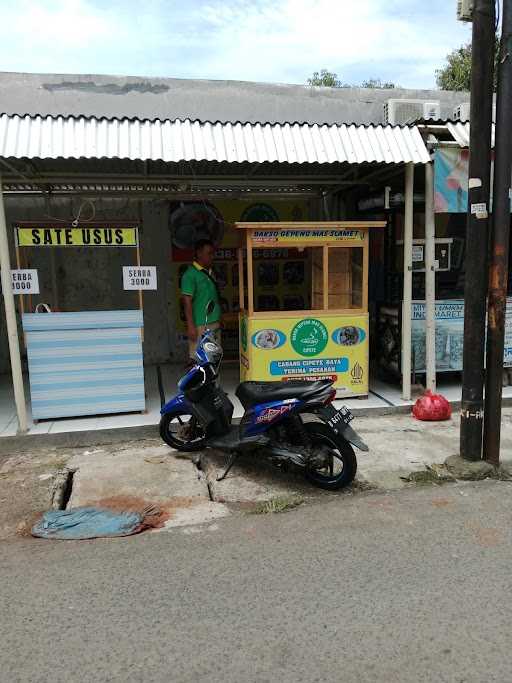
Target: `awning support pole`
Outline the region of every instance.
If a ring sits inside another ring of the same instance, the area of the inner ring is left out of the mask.
[[[413,231],[413,203],[414,181],[414,166],[411,162],[405,166],[405,204],[404,237],[403,292],[402,325],[402,356],[401,360],[402,374],[402,396],[404,400],[411,400],[411,362],[412,352],[411,325],[412,303],[412,253]]]
[[[12,290],[11,271],[9,249],[2,186],[2,180],[0,175],[0,272],[6,319],[10,358],[14,392],[18,423],[18,433],[25,433],[28,429],[28,424],[23,379],[14,298]]]
[[[436,392],[436,364],[435,341],[436,334],[435,311],[435,222],[434,199],[434,164],[432,162],[425,165],[425,288],[426,310],[426,389]]]

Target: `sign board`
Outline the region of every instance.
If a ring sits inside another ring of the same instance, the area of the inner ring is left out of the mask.
[[[254,229],[251,234],[253,243],[263,243],[277,245],[289,244],[326,243],[339,242],[345,245],[363,245],[365,238],[365,231],[354,229],[296,229],[282,229],[278,230],[266,229]]]
[[[63,227],[25,227],[15,226],[15,233],[16,245],[22,247],[136,247],[138,243],[138,229],[133,227],[129,228],[113,226],[89,227],[68,227],[63,225]]]
[[[328,316],[319,312],[318,316],[275,318],[250,318],[243,316],[240,323],[241,380],[270,381],[332,379],[337,390],[348,395],[364,395],[368,393],[368,315]]]
[[[460,300],[442,300],[435,303],[436,332],[435,351],[437,372],[462,371],[463,359],[464,317],[464,302]],[[412,302],[412,337],[413,367],[416,372],[425,372],[426,364],[426,341],[425,302]],[[512,298],[508,298],[506,309],[504,361],[505,367],[512,367]]]
[[[123,266],[123,290],[157,290],[157,270],[156,266]]]
[[[424,246],[422,245],[413,245],[412,248],[412,262],[415,263],[423,263],[424,261]]]
[[[38,271],[35,269],[16,269],[11,270],[12,284],[12,288],[13,294],[21,295],[22,294],[39,294],[40,290],[39,291]]]
[[[436,238],[434,246],[435,252],[434,266],[436,271],[450,271],[452,267],[452,251],[454,238]],[[425,272],[425,239],[413,240],[412,251],[412,269],[416,272]],[[403,239],[396,242],[399,248],[398,257],[401,263],[403,259]],[[456,266],[458,262],[456,258],[454,264]],[[459,255],[455,253],[456,257]]]

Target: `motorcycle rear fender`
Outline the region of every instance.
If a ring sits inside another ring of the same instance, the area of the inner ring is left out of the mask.
[[[363,452],[368,452],[369,448],[367,444],[363,441],[351,426],[343,423],[340,427],[335,430],[347,441]]]
[[[329,426],[330,428],[347,441],[363,452],[368,452],[369,448],[367,445],[359,436],[351,426],[343,422],[339,422],[335,427]],[[333,406],[329,405],[322,408],[318,411],[318,413],[322,420],[327,424],[329,420],[336,412]]]

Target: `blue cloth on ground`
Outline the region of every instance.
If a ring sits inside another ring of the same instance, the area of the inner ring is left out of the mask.
[[[32,527],[32,535],[40,538],[70,540],[90,539],[101,537],[115,537],[131,535],[140,531],[145,515],[130,511],[120,512],[103,508],[83,507],[69,510],[53,510],[46,512],[38,522]]]

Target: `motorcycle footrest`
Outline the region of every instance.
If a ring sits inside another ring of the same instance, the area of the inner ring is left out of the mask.
[[[207,443],[209,447],[221,450],[239,450],[241,451],[247,448],[251,449],[260,446],[265,446],[270,440],[266,437],[259,435],[248,437],[241,439],[239,435],[239,431],[238,428],[229,432],[227,434],[209,439]]]

